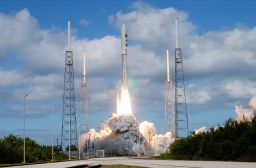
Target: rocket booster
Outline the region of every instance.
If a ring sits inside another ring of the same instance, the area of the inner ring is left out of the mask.
[[[124,24],[122,25],[121,34],[121,40],[122,56],[122,65],[123,75],[122,82],[122,86],[124,89],[128,89],[128,79],[127,64],[127,49],[128,43],[127,39],[128,37],[126,28]]]

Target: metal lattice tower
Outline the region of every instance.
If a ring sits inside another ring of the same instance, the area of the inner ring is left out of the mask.
[[[178,34],[177,25],[178,19],[176,19],[176,39],[175,58],[175,121],[173,124],[175,128],[175,136],[178,137],[182,136],[181,132],[182,130],[184,134],[184,130],[188,135],[189,133],[188,122],[188,118],[186,100],[185,86],[184,79],[183,67],[182,52],[180,47],[179,49],[178,42]]]
[[[166,53],[166,72],[165,91],[165,117],[164,124],[165,132],[173,131],[172,132],[172,133],[176,133],[175,132],[176,127],[175,124],[171,126],[171,123],[175,123],[174,103],[174,101],[173,103],[174,97],[172,83],[170,68],[169,50],[167,48]]]
[[[89,131],[88,114],[88,105],[87,88],[86,71],[86,54],[84,50],[83,55],[83,72],[81,80],[81,104],[80,119],[80,134],[84,134]]]
[[[76,111],[75,94],[74,83],[74,79],[73,58],[73,53],[71,49],[70,34],[70,21],[68,21],[68,47],[66,52],[65,61],[64,82],[63,106],[62,121],[62,125],[61,146],[64,151],[67,147],[69,152],[69,159],[70,157],[70,153],[72,145],[77,147],[78,143],[77,142],[77,130]]]

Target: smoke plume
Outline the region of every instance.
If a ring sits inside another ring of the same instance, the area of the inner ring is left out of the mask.
[[[194,133],[195,131],[195,135],[200,134],[207,132],[207,128],[205,127],[200,127],[202,128],[195,129]]]
[[[249,102],[249,108],[244,108],[240,105],[236,105],[235,107],[235,111],[237,114],[237,118],[235,119],[239,122],[246,121],[251,121],[255,115],[256,111],[256,97],[252,97]]]
[[[237,115],[236,120],[236,121],[240,122],[247,121],[251,121],[254,117],[256,113],[256,96],[255,96],[251,98],[249,102],[249,107],[247,108],[245,108],[240,105],[236,105],[235,107],[235,111]],[[207,128],[206,127],[203,127],[199,128],[194,131],[196,136],[197,133],[198,134],[205,132],[207,132]],[[216,130],[220,128],[218,127],[222,127],[224,126],[220,126],[213,129]]]
[[[104,123],[102,123],[100,131],[98,133],[95,129],[91,129],[88,133],[81,135],[79,139],[80,150],[84,152],[88,150],[88,142],[94,147],[94,151],[97,150],[104,150],[106,155],[110,153],[114,156],[134,155],[139,154],[147,154],[155,152],[159,154],[167,150],[169,146],[175,139],[171,132],[166,132],[168,133],[158,135],[155,127],[153,123],[147,121],[143,121],[140,125],[136,120],[135,116],[128,114],[119,114],[113,113],[111,117],[107,119]]]
[[[144,137],[140,132],[138,128],[139,127],[135,117],[133,115],[129,114],[125,114],[119,115],[115,113],[113,113],[111,117],[104,122],[101,126],[101,131],[97,132],[93,129],[91,129],[88,133],[83,135],[80,142],[81,144],[85,144],[86,139],[88,139],[89,135],[95,135],[96,138],[90,137],[91,138],[90,142],[94,143],[95,148],[105,150],[105,153],[110,153],[110,151],[112,155],[117,155],[121,156],[126,155],[136,155],[138,151],[139,152],[145,150],[144,145],[145,141]],[[84,149],[84,145],[81,145],[81,149]]]
[[[175,136],[170,132],[168,132],[164,134],[161,134],[153,136],[151,143],[152,148],[153,146],[153,151],[157,154],[159,154],[167,150],[168,150],[169,147],[171,143],[173,143],[175,140]]]

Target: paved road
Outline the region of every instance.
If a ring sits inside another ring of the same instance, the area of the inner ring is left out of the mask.
[[[117,164],[134,165],[147,167],[154,168],[256,168],[256,163],[240,162],[230,162],[208,161],[184,161],[178,160],[180,161],[174,160],[153,160],[135,159],[124,157],[114,157],[110,158],[96,158],[87,160],[73,161],[61,162],[57,163],[39,164],[37,165],[19,166],[15,168],[64,168],[66,167],[87,164],[91,165],[100,164],[104,165]]]

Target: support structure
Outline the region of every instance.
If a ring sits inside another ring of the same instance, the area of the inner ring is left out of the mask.
[[[77,139],[77,128],[76,111],[75,94],[74,83],[74,79],[73,58],[73,53],[71,47],[70,25],[70,21],[68,21],[68,45],[65,58],[65,62],[64,81],[64,85],[63,104],[62,121],[62,125],[61,144],[62,150],[68,150],[69,158],[70,160],[71,156],[71,150],[76,150],[78,144]]]
[[[175,121],[173,121],[173,125],[175,129],[175,131],[174,133],[176,137],[180,137],[186,134],[183,133],[189,134],[188,122],[188,118],[186,100],[185,86],[184,79],[183,67],[182,52],[180,47],[179,49],[178,38],[178,30],[177,25],[178,19],[176,19],[176,38],[175,57],[175,103]]]
[[[165,117],[164,124],[165,132],[173,131],[171,132],[174,134],[176,129],[176,125],[174,124],[171,125],[171,123],[175,123],[176,117],[174,110],[174,103],[173,98],[174,98],[172,82],[170,68],[169,50],[167,48],[166,53],[166,72],[165,91]]]
[[[87,88],[86,71],[86,53],[87,52],[83,51],[83,72],[81,80],[81,103],[80,124],[81,128],[80,130],[80,134],[84,134],[88,132],[89,131],[88,114],[88,103]]]

